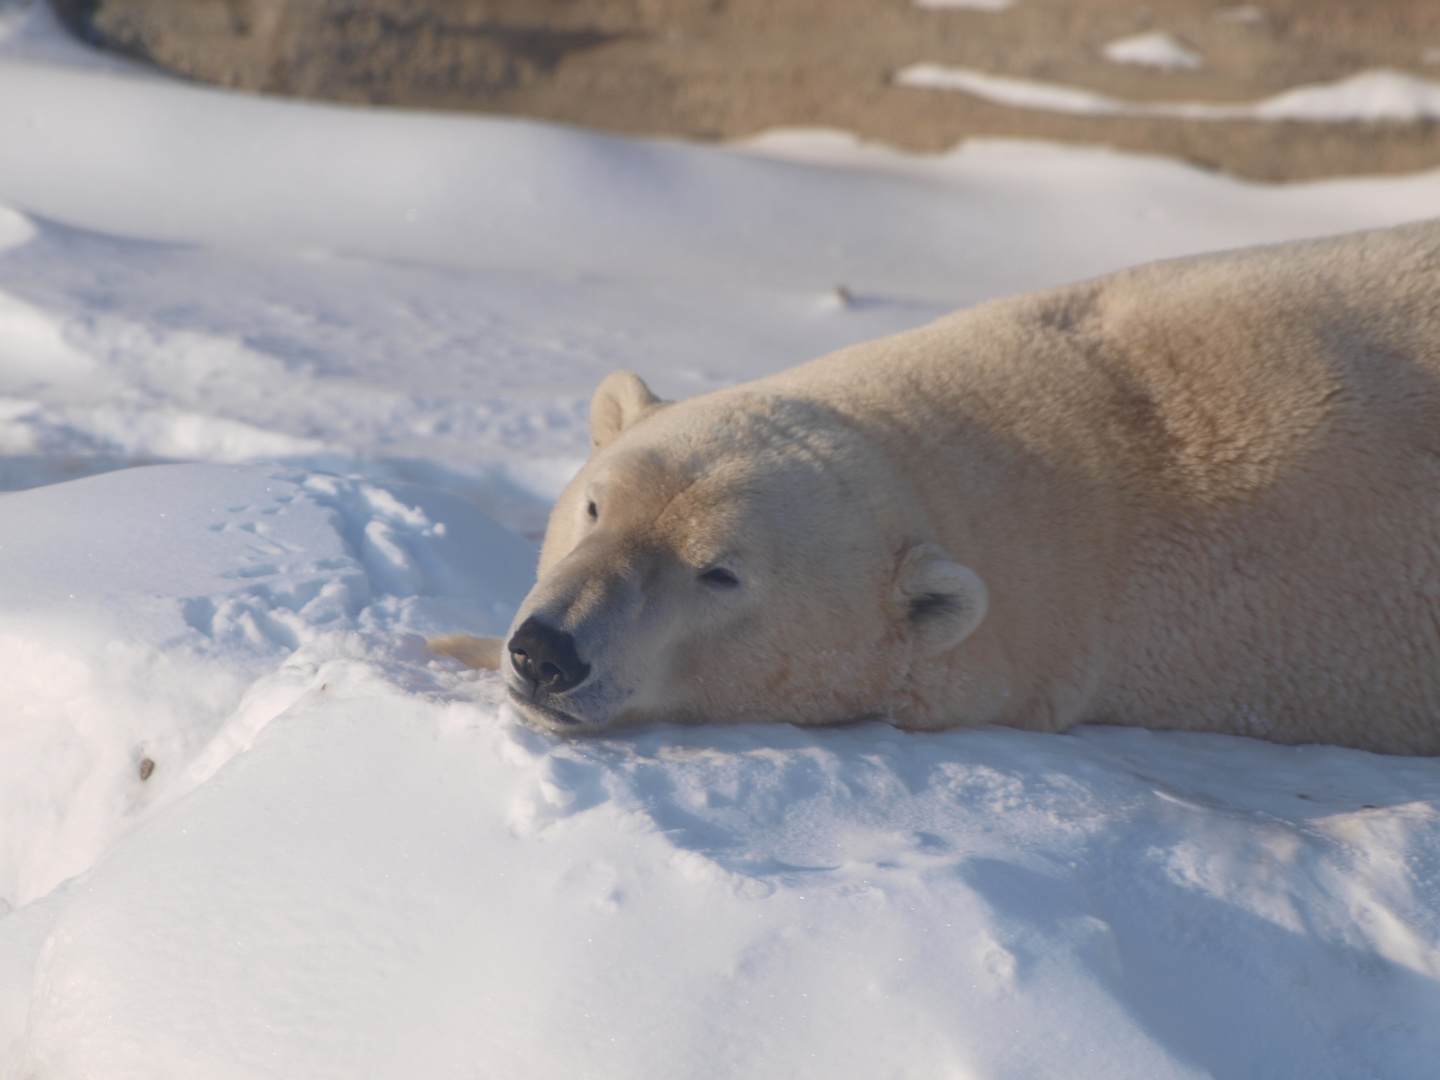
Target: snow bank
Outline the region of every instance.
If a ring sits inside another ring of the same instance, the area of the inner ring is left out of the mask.
[[[504,705],[499,678],[433,660],[415,635],[442,625],[498,630],[529,577],[533,551],[465,506],[429,493],[271,467],[171,466],[123,471],[0,498],[7,614],[0,628],[0,685],[19,689],[0,714],[27,718],[4,729],[6,868],[21,903],[99,857],[90,871],[0,920],[0,1065],[10,1077],[556,1077],[1095,1077],[1385,1076],[1389,1080],[1429,1077],[1440,1043],[1440,763],[1219,737],[1101,728],[1063,737],[999,730],[906,736],[880,724],[811,732],[789,727],[658,728],[568,742],[524,728]]]
[[[1133,102],[1074,87],[994,75],[966,68],[920,63],[901,68],[893,78],[898,86],[961,91],[1001,105],[1092,115],[1156,116],[1200,121],[1237,120],[1323,122],[1411,122],[1440,119],[1440,84],[1401,72],[1384,69],[1359,73],[1334,83],[1298,87],[1252,104],[1218,104],[1194,102]]]
[[[769,373],[845,345],[910,327],[977,300],[1091,276],[1145,259],[1399,222],[1440,208],[1437,175],[1265,188],[1171,162],[1097,150],[978,140],[935,158],[898,153],[831,133],[775,132],[735,150],[627,140],[505,119],[374,111],[234,95],[171,81],[0,58],[0,141],[17,149],[0,160],[0,223],[0,487],[13,489],[156,460],[283,460],[296,466],[427,484],[474,502],[527,536],[542,530],[546,506],[588,450],[584,418],[589,392],[610,369],[636,369],[664,396],[685,396]]]
[[[791,728],[653,729],[627,737],[564,743],[516,725],[494,706],[500,689],[487,675],[469,681],[395,653],[329,661],[300,700],[208,785],[127,835],[55,912],[38,973],[18,1075],[188,1077],[749,1077],[1114,1077],[1430,1076],[1440,1047],[1440,921],[1435,896],[1440,778],[1433,763],[1224,739],[1103,729],[1065,738],[1001,731],[908,736],[881,726],[811,732]]]
[[[143,462],[268,460],[438,487],[474,502],[527,535],[542,529],[546,505],[588,450],[584,419],[589,392],[610,369],[634,368],[665,396],[684,396],[766,374],[845,345],[910,327],[975,301],[1104,273],[1137,261],[1412,220],[1440,209],[1440,175],[1264,188],[1167,161],[1097,150],[975,140],[937,158],[902,154],[829,133],[776,132],[734,150],[618,138],[510,119],[361,109],[226,93],[152,75],[56,62],[82,47],[44,33],[49,9],[30,4],[26,31],[0,43],[0,145],[0,239],[0,487],[19,488]]]
[[[192,86],[16,62],[0,66],[0,139],[10,150],[0,161],[0,192],[27,211],[87,229],[253,250],[329,252],[466,268],[495,267],[654,280],[667,276],[826,288],[845,280],[866,289],[877,274],[932,290],[971,233],[970,221],[944,193],[918,188],[903,202],[878,197],[881,184],[864,174],[810,172],[788,164],[737,157],[714,149],[625,139],[502,118],[395,112],[259,98]],[[103,185],[92,180],[103,162]],[[928,230],[930,243],[913,243]]]
[[[102,59],[56,34],[44,4],[0,9],[0,487],[31,488],[0,499],[0,1077],[97,1077],[826,1077],[1430,1077],[1440,1028],[1440,765],[1336,750],[1121,730],[1052,737],[997,730],[907,737],[887,728],[652,730],[570,744],[518,727],[494,678],[432,659],[419,637],[437,631],[500,632],[532,577],[535,552],[476,506],[529,533],[586,451],[585,398],[606,370],[628,366],[676,397],[730,384],[988,297],[1062,282],[1152,258],[1397,222],[1440,212],[1440,175],[1262,188],[1169,162],[1096,150],[978,141],[936,158],[901,154],[830,132],[779,132],[732,150],[617,139],[518,121],[339,108],[206,91]],[[126,469],[162,457],[207,463]]]
[[[299,694],[319,654],[353,633],[414,634],[466,626],[480,634],[503,631],[533,574],[534,550],[466,504],[431,493],[264,467],[231,468],[191,465],[129,470],[0,497],[0,715],[12,718],[0,734],[0,903],[23,905],[90,865],[119,830],[191,768],[190,784],[202,779]]]

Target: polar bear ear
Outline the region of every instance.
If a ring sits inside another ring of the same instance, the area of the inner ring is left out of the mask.
[[[622,431],[663,403],[655,396],[638,376],[628,371],[614,371],[604,378],[592,398],[589,420],[592,445],[594,449],[599,449]]]
[[[982,579],[972,570],[951,560],[944,550],[930,543],[912,545],[902,556],[897,581],[899,607],[920,649],[927,655],[942,652],[957,645],[978,628],[988,611],[988,592]]]

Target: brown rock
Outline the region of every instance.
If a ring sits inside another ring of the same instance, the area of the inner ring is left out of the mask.
[[[506,113],[569,122],[620,132],[731,140],[777,126],[824,125],[915,150],[939,150],[974,135],[1059,139],[1169,154],[1254,178],[1279,179],[1405,171],[1440,165],[1440,124],[1280,124],[1085,117],[995,106],[960,93],[895,87],[894,71],[918,60],[963,65],[995,73],[1065,83],[1137,100],[1247,101],[1382,65],[1440,78],[1440,67],[1424,63],[1427,49],[1440,49],[1440,3],[1428,0],[1274,0],[1242,11],[1206,0],[1021,0],[1004,12],[919,8],[908,0],[54,0],[71,24],[105,45],[198,80],[249,90],[341,101]],[[1100,51],[1110,39],[1146,30],[1165,30],[1202,55],[1206,65],[1195,71],[1161,71],[1107,62]]]

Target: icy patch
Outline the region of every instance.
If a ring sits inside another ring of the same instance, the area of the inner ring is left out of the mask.
[[[192,465],[133,469],[0,497],[0,718],[0,796],[0,901],[22,905],[89,865],[115,834],[188,769],[193,787],[307,689],[324,657],[368,652],[364,632],[388,636],[454,630],[501,633],[533,576],[534,550],[471,507],[431,492],[298,471]]]
[[[1252,104],[1231,105],[1191,102],[1132,102],[1073,87],[994,75],[969,69],[922,63],[901,69],[893,79],[898,86],[961,91],[1000,105],[1091,115],[1152,116],[1204,121],[1243,120],[1323,122],[1411,122],[1440,119],[1440,84],[1401,72],[1384,69],[1360,73],[1334,83],[1299,87]]]
[[[1199,55],[1167,33],[1156,31],[1123,37],[1112,41],[1103,46],[1102,53],[1107,60],[1115,63],[1148,67],[1166,70],[1193,70],[1203,67],[1203,60]]]

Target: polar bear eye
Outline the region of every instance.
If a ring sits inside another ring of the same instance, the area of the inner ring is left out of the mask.
[[[713,587],[725,589],[734,588],[740,584],[738,577],[730,571],[722,567],[715,567],[702,572],[699,576],[701,581]]]
[[[586,513],[591,521],[598,520],[598,505],[592,500],[587,503]]]

